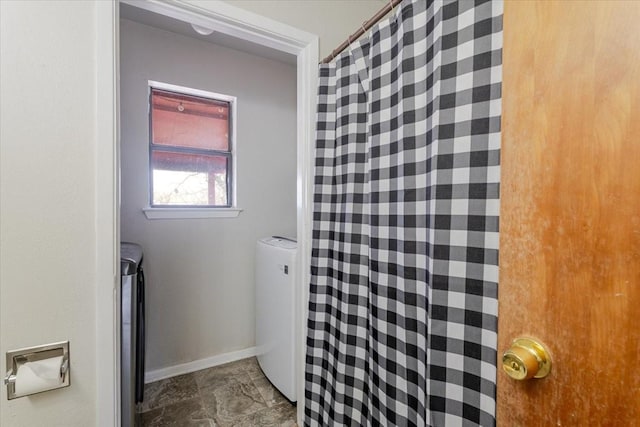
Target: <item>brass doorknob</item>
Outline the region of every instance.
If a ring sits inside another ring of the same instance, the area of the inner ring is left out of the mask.
[[[542,378],[548,375],[551,369],[551,359],[549,354],[545,347],[539,342],[531,338],[521,337],[515,339],[512,343],[510,348],[503,354],[502,361],[503,370],[512,378],[516,380],[525,380],[533,378]]]

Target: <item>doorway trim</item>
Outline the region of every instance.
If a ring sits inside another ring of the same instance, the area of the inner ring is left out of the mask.
[[[96,2],[96,133],[96,242],[96,425],[117,427],[120,423],[119,402],[119,322],[117,306],[120,270],[119,261],[120,197],[119,42],[119,2],[212,29],[219,32],[297,56],[297,196],[298,280],[300,284],[296,307],[296,364],[298,401],[304,400],[304,366],[308,296],[308,286],[304,285],[310,283],[311,230],[312,222],[313,145],[315,126],[315,100],[318,77],[319,43],[318,36],[241,9],[219,0],[205,2],[194,0],[117,0],[113,2]],[[300,425],[304,412],[303,405],[298,405],[297,419]]]

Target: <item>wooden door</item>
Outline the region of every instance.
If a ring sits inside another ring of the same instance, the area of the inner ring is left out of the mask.
[[[547,379],[512,381],[498,366],[498,426],[640,426],[640,1],[506,1],[504,10],[503,109],[499,315],[499,359],[514,338],[520,335],[536,336],[550,348],[554,365]]]

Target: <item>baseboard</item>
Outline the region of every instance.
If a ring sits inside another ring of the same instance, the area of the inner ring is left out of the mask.
[[[235,361],[254,356],[257,354],[256,347],[253,347],[241,350],[218,355],[181,364],[146,372],[145,375],[145,383],[149,383],[168,378],[189,373]]]

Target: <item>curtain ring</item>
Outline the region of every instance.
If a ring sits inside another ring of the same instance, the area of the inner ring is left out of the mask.
[[[364,21],[361,26],[361,28],[363,32],[363,34],[365,34],[367,30],[366,31],[365,24],[367,24],[368,21]]]

